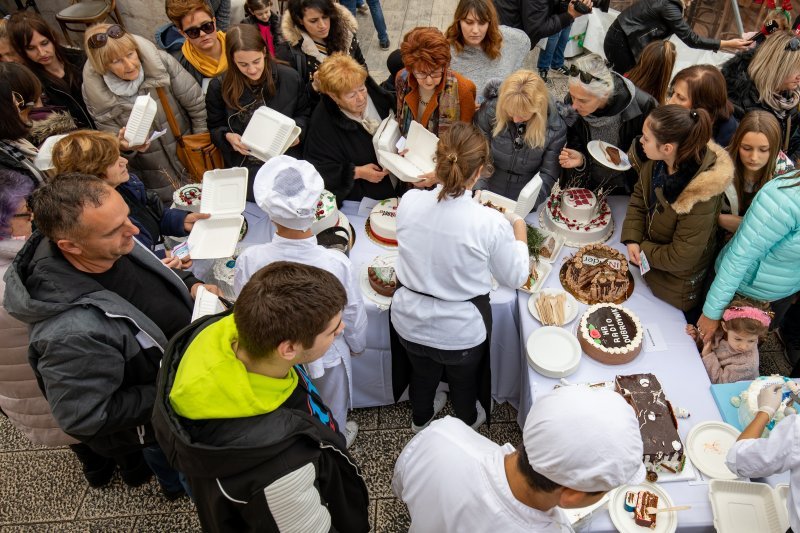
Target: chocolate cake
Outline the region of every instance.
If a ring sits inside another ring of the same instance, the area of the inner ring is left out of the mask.
[[[634,512],[634,519],[636,524],[644,527],[648,527],[654,529],[656,526],[657,513],[647,514],[647,508],[650,507],[656,508],[658,504],[659,499],[657,495],[648,491],[640,491],[637,496],[637,503]]]
[[[621,162],[620,151],[616,147],[610,146],[605,147],[605,151],[609,161],[615,165],[619,165]]]
[[[677,422],[671,404],[665,397],[660,383],[654,375],[649,373],[615,377],[615,390],[622,395],[634,409],[639,422],[643,445],[643,461],[648,473],[648,480],[655,481],[659,472],[677,473],[683,470],[685,462],[684,448],[677,430]]]
[[[590,244],[580,249],[569,261],[563,280],[565,288],[583,303],[594,304],[602,302],[609,302],[620,303],[626,299],[629,287],[628,270],[628,261],[622,253],[608,246],[601,244]]]
[[[368,277],[370,286],[380,295],[392,297],[396,289],[396,278],[395,269],[391,266],[368,266]]]
[[[643,336],[643,328],[637,316],[627,308],[613,304],[604,303],[590,306],[581,318],[577,334],[582,349],[589,357],[606,364],[623,364],[631,361],[641,352]]]

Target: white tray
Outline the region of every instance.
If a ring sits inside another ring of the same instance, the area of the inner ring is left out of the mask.
[[[563,326],[568,324],[574,320],[577,316],[579,307],[579,304],[575,298],[565,291],[555,288],[544,288],[537,293],[530,296],[528,300],[528,308],[533,317],[540,322],[542,322],[535,304],[536,299],[542,294],[551,295],[557,295],[562,292],[566,295],[565,312],[565,321],[557,326]]]
[[[371,261],[364,264],[359,275],[362,291],[367,298],[382,308],[388,308],[392,302],[392,297],[381,295],[376,292],[371,286],[369,282],[368,272],[368,268],[377,261],[381,261],[384,265],[394,266],[398,256],[398,252],[394,252],[378,256]]]
[[[633,516],[633,512],[629,512],[624,509],[625,494],[630,491],[635,492],[646,490],[658,496],[657,508],[670,507],[674,505],[668,493],[659,485],[650,483],[645,483],[638,485],[624,485],[614,490],[610,495],[609,512],[612,522],[619,532],[624,533],[674,533],[677,529],[679,512],[657,513],[656,527],[651,529],[637,525]]]
[[[609,168],[620,171],[624,171],[630,169],[631,165],[626,153],[622,150],[615,146],[598,140],[594,140],[587,143],[587,148],[590,154],[597,162]],[[619,165],[616,165],[609,160],[605,151],[606,147],[613,147],[618,149],[619,151],[621,161]]]
[[[216,314],[225,311],[225,308],[218,297],[214,294],[210,292],[201,285],[198,289],[195,298],[195,302],[191,319],[192,322],[204,316]]]
[[[533,286],[529,289],[521,287],[517,289],[529,294],[533,294],[537,292],[543,285],[552,270],[552,264],[548,263],[541,263],[534,263],[538,273],[538,279]]]
[[[242,141],[251,151],[252,155],[264,161],[285,153],[294,141],[300,136],[301,130],[292,118],[282,114],[277,111],[265,106],[261,106],[254,113],[242,135]]]
[[[207,171],[204,175],[200,208],[200,212],[212,214],[210,218],[196,221],[188,238],[188,243],[192,259],[214,259],[228,257],[233,255],[239,239],[241,228],[245,220],[242,214],[246,206],[247,178],[247,169],[238,167],[227,169]]]
[[[567,330],[553,326],[543,326],[532,333],[526,341],[526,351],[529,364],[535,371],[544,376],[552,378],[562,378],[570,375],[578,369],[581,357],[581,349],[577,338]]]
[[[147,142],[149,132],[157,112],[157,103],[148,95],[140,95],[136,99],[126,124],[124,137],[128,142],[130,146],[135,147],[143,145]]]
[[[736,475],[731,472],[725,464],[725,459],[728,452],[738,437],[740,433],[736,428],[726,423],[717,421],[707,421],[696,424],[690,431],[685,441],[686,451],[696,468],[709,477],[715,479],[732,480],[737,479]]]
[[[552,253],[550,258],[546,258],[540,255],[539,258],[540,262],[545,262],[551,264],[555,262],[564,246],[566,239],[564,236],[561,236],[544,228],[540,227],[535,227],[539,232],[546,236],[552,236],[555,241],[555,245]]]
[[[709,498],[711,502],[715,529],[720,533],[783,533],[787,528],[782,526],[776,502],[777,497],[773,492],[772,488],[762,483],[757,483],[714,479],[709,482]]]

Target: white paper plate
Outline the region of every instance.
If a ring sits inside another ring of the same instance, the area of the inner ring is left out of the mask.
[[[587,148],[590,154],[596,161],[605,166],[612,169],[622,171],[629,170],[631,166],[626,153],[622,150],[608,143],[594,139],[587,144]],[[621,161],[619,165],[616,165],[609,160],[605,151],[605,147],[613,147],[619,150]]]
[[[378,256],[372,261],[364,264],[360,273],[360,282],[363,293],[368,299],[380,306],[388,308],[391,303],[392,299],[391,297],[378,294],[371,286],[369,282],[368,271],[369,266],[379,259],[384,261],[390,265],[394,265],[399,254],[395,252]]]
[[[542,294],[553,296],[563,293],[566,295],[565,311],[565,321],[558,326],[563,326],[570,323],[577,317],[579,304],[575,298],[565,291],[555,288],[545,288],[535,294],[531,294],[528,300],[528,308],[533,317],[541,323],[541,318],[536,307],[535,302],[541,293]]]
[[[656,528],[650,529],[636,524],[632,512],[626,511],[624,507],[625,494],[630,491],[635,492],[646,490],[658,496],[658,508],[670,507],[674,505],[672,500],[667,492],[657,484],[645,483],[638,485],[624,485],[610,493],[609,512],[612,522],[620,533],[641,533],[645,532],[656,533],[674,533],[677,529],[679,512],[657,513]]]
[[[582,352],[577,338],[567,330],[553,326],[543,326],[532,333],[527,340],[526,347],[529,365],[537,372],[544,376],[552,378],[560,378],[568,376],[575,372],[579,366]]]
[[[543,285],[552,270],[552,265],[549,263],[545,263],[539,262],[536,267],[538,274],[538,279],[532,287],[528,289],[521,287],[518,289],[529,294],[533,294],[537,292]]]
[[[716,421],[706,421],[695,425],[690,431],[685,442],[687,452],[695,467],[710,478],[728,480],[735,480],[738,476],[732,473],[724,463],[728,452],[740,434],[739,430],[727,423]]]
[[[777,509],[776,498],[771,487],[763,483],[756,483],[715,479],[709,482],[709,498],[711,502],[715,529],[721,533],[783,533],[787,528],[781,524],[780,516]]]

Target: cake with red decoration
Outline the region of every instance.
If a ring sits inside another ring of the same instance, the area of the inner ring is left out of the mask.
[[[173,202],[175,207],[184,211],[199,212],[202,194],[202,186],[201,182],[196,184],[187,184],[175,190],[173,194]]]
[[[340,218],[335,196],[327,190],[323,190],[315,208],[315,219],[312,225],[312,231],[315,235],[329,228],[336,226],[339,222]]]
[[[564,236],[566,246],[578,247],[593,243],[602,243],[610,237],[613,231],[613,222],[610,209],[605,198],[605,193],[601,192],[597,194],[589,189],[574,187],[561,189],[557,184],[540,213],[540,225],[551,232]]]
[[[397,246],[396,216],[398,205],[398,198],[389,198],[381,201],[374,206],[369,216],[369,228],[371,237],[382,244],[390,246]]]

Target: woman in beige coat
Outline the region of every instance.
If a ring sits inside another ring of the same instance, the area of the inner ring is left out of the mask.
[[[89,59],[84,68],[83,96],[89,111],[100,129],[119,134],[122,149],[132,168],[148,188],[156,190],[165,203],[170,202],[174,183],[186,181],[186,171],[176,155],[177,141],[170,129],[156,89],[163,88],[182,135],[207,131],[205,103],[201,89],[194,79],[174,58],[145,39],[128,33],[118,25],[98,24],[88,29],[85,35],[85,44]],[[148,95],[159,105],[151,130],[156,131],[166,130],[166,134],[153,142],[132,148],[124,139],[122,130],[126,125],[136,98],[141,95]]]

